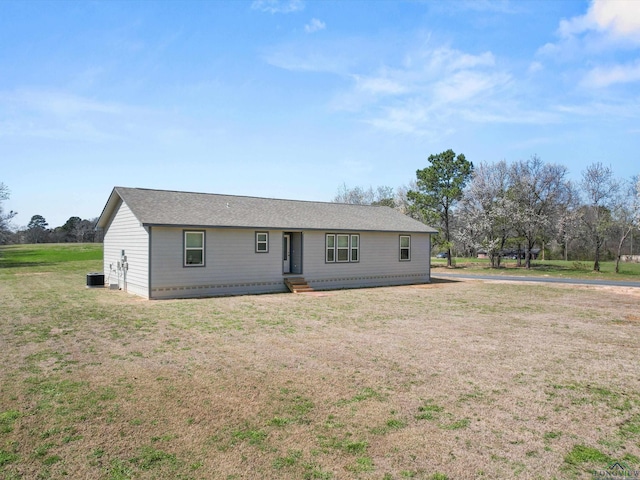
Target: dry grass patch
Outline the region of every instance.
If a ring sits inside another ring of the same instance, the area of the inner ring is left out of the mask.
[[[640,323],[634,320],[640,303],[634,294],[584,287],[448,282],[425,286],[336,291],[327,296],[276,295],[148,302],[114,291],[85,289],[82,273],[68,269],[47,275],[14,268],[0,270],[0,342],[0,474],[7,478],[274,478],[340,479],[345,478],[591,478],[593,470],[606,468],[609,461],[620,460],[639,468],[640,448]],[[83,263],[80,272],[96,270]]]

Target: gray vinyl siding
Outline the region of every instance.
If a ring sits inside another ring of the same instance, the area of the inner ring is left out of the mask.
[[[282,231],[269,231],[269,251],[265,253],[255,253],[255,229],[193,229],[173,227],[153,227],[151,246],[151,298],[179,298],[260,293],[274,293],[286,291],[282,269]],[[292,263],[297,262],[295,250],[302,253],[302,275],[315,290],[426,283],[430,281],[430,234],[411,234],[411,261],[399,261],[399,233],[351,232],[360,235],[360,261],[352,263],[325,263],[325,234],[334,232],[306,231],[300,237],[300,232],[287,232],[302,240],[302,248],[294,248]],[[205,230],[205,266],[183,266],[183,236],[185,230]]]
[[[269,252],[256,253],[255,240],[255,229],[193,229],[173,227],[153,227],[151,247],[151,298],[176,298],[255,293],[286,292],[282,272],[282,231],[269,231]],[[205,230],[205,266],[183,266],[183,234],[185,230]]]
[[[430,234],[411,234],[411,261],[399,261],[399,236],[404,233],[348,232],[360,235],[360,262],[344,263],[325,263],[325,234],[334,232],[314,232],[305,232],[304,239],[304,277],[312,288],[319,290],[328,289],[425,283],[430,281]]]
[[[106,284],[118,284],[120,288],[125,289],[129,292],[148,298],[149,294],[148,281],[149,254],[148,256],[149,236],[147,229],[143,227],[127,205],[122,202],[117,208],[111,222],[106,229],[104,237],[104,271]],[[126,273],[126,284],[123,270],[117,270],[117,264],[121,259],[121,250],[125,250],[129,267]]]

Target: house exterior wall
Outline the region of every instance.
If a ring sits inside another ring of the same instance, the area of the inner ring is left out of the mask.
[[[269,250],[265,253],[256,253],[255,229],[226,229],[222,228],[194,229],[171,227],[152,227],[150,247],[151,253],[150,298],[178,298],[257,293],[273,293],[287,291],[284,283],[282,239],[284,232],[276,230],[269,231]],[[352,263],[326,263],[325,258],[325,234],[335,232],[308,231],[300,232],[288,232],[302,241],[302,267],[301,274],[315,290],[327,289],[409,284],[429,282],[430,276],[430,234],[411,234],[411,261],[399,261],[399,233],[349,232],[360,235],[360,261]],[[184,231],[205,231],[205,266],[184,266]]]
[[[269,245],[268,252],[256,253],[255,232],[265,230],[213,228],[208,229],[167,227],[153,227],[151,246],[151,298],[178,298],[255,293],[271,293],[288,291],[283,281],[282,244],[282,231],[269,231]],[[183,239],[185,231],[205,231],[205,266],[184,266],[184,248]]]
[[[120,202],[110,223],[105,230],[104,239],[104,268],[106,284],[118,284],[120,289],[148,298],[149,294],[149,278],[148,274],[149,260],[149,234],[147,229],[142,226],[125,203]],[[127,258],[128,271],[118,267],[118,262],[121,262],[121,255],[123,249]]]
[[[304,239],[304,253],[303,276],[310,286],[317,290],[425,283],[430,281],[430,234],[406,234],[411,236],[411,261],[400,261],[399,233],[373,232],[349,232],[360,235],[360,258],[359,262],[345,263],[336,262],[326,263],[325,258],[325,243],[326,234],[335,232],[305,232]]]

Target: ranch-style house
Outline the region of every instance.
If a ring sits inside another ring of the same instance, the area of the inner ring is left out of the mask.
[[[431,236],[436,230],[387,206],[371,206],[134,188],[114,187],[97,223],[97,228],[103,230],[105,284],[150,299],[157,299],[282,292],[399,285],[429,283]]]

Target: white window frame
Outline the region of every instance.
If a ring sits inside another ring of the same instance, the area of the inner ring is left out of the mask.
[[[255,234],[255,253],[268,253],[269,249],[269,233],[264,231],[256,231]],[[261,239],[261,236],[264,236],[264,239]],[[263,249],[259,248],[262,246],[264,247]]]
[[[358,263],[360,260],[360,234],[343,233],[339,234],[333,233],[325,234],[325,263]],[[339,247],[339,239],[342,237],[347,239],[346,246]],[[339,252],[346,252],[346,259],[340,259],[340,258]]]
[[[341,263],[348,263],[350,260],[350,234],[336,234],[336,244],[335,248],[336,254],[335,253],[336,262]],[[340,239],[346,237],[346,246],[340,246]],[[341,260],[340,255],[341,252],[346,252],[346,258]]]
[[[184,230],[183,233],[183,267],[201,267],[205,266],[205,254],[206,238],[205,231],[197,230]],[[188,243],[187,239],[188,235],[192,235],[197,234],[201,236],[202,240],[201,247],[188,247]],[[202,255],[202,259],[201,263],[187,263],[189,251],[201,251]]]
[[[360,234],[351,234],[350,237],[349,261],[353,263],[359,262],[360,254],[359,256],[360,246]],[[355,253],[355,260],[354,257],[354,251]]]
[[[399,261],[411,261],[411,236],[409,235],[400,235],[399,238]],[[407,239],[408,240],[408,244],[407,246],[403,246],[403,239]],[[407,258],[403,258],[403,250],[406,250],[407,254],[406,253]]]
[[[335,263],[336,260],[335,247],[336,238],[335,240],[335,234],[326,234],[325,239],[325,263]],[[332,245],[329,245],[329,239],[331,239]]]

